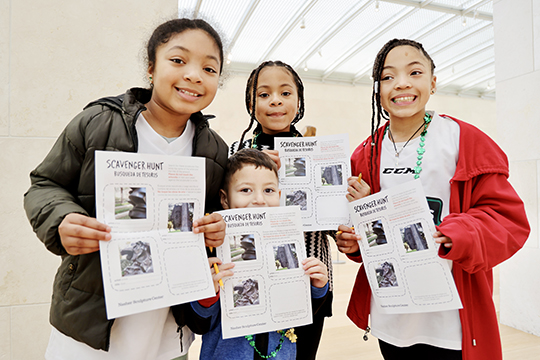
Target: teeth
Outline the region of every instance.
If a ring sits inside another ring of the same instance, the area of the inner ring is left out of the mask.
[[[413,96],[409,96],[411,97],[404,97],[394,98],[393,102],[395,103],[400,102],[409,102],[414,100],[416,98]]]
[[[199,96],[198,94],[192,93],[182,89],[180,91],[191,96]]]

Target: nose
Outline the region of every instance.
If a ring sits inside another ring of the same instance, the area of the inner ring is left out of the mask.
[[[410,88],[411,86],[410,80],[408,76],[404,75],[400,75],[396,77],[396,81],[395,84],[396,89],[403,89]]]
[[[254,193],[253,204],[255,205],[262,206],[266,204],[263,192],[262,191],[258,191]]]
[[[202,78],[200,73],[200,69],[194,66],[185,66],[184,69],[185,70],[184,77],[185,80],[194,83],[198,83],[202,82]]]
[[[281,97],[277,94],[273,94],[271,100],[271,105],[278,106],[276,105],[281,105],[282,103]]]

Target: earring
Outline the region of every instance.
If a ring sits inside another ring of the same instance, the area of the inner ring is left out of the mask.
[[[152,82],[152,76],[149,76],[149,81]]]
[[[433,88],[431,91],[432,96],[434,93],[435,95],[435,91]]]

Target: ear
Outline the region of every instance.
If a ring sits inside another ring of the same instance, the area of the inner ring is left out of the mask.
[[[220,199],[222,206],[225,210],[230,209],[228,202],[227,196],[226,192],[222,189],[220,189]]]
[[[153,64],[149,64],[148,66],[147,73],[147,78],[149,78],[153,77],[154,69],[154,68]]]
[[[437,89],[436,85],[437,77],[435,76],[432,77],[431,86],[431,93],[433,94],[435,93]]]

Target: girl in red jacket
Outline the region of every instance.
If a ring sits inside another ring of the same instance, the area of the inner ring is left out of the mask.
[[[492,268],[510,257],[523,246],[530,232],[522,202],[507,180],[509,175],[506,154],[485,134],[468,123],[424,109],[430,97],[436,90],[435,64],[421,44],[411,40],[394,39],[385,44],[376,57],[373,69],[373,110],[371,136],[356,149],[351,158],[353,176],[349,180],[349,202],[413,179],[421,180],[436,226],[435,241],[440,244],[439,256],[449,261],[463,307],[459,310],[411,314],[383,314],[373,301],[365,270],[361,267],[358,273],[347,312],[348,316],[359,327],[368,331],[368,316],[371,323],[371,331],[378,338],[381,351],[385,359],[415,358],[420,359],[502,359],[502,354],[496,314],[492,298]],[[362,262],[357,241],[361,238],[349,227],[342,225],[337,239],[338,249],[355,261]],[[381,118],[388,120],[381,126]],[[357,181],[361,173],[363,181]]]

